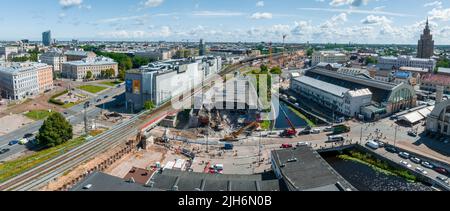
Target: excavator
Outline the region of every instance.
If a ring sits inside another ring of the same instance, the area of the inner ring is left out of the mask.
[[[251,123],[237,131],[232,133],[231,135],[227,136],[220,141],[227,142],[233,142],[238,141],[238,138],[242,133],[251,128],[255,128],[259,127],[259,123],[256,121]]]
[[[291,137],[289,138],[296,136],[297,132],[297,131],[293,124],[288,117],[285,111],[281,106],[280,108],[288,123],[291,128],[285,130],[279,135],[282,137]]]

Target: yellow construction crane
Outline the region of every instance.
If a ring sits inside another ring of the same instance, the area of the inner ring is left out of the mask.
[[[232,133],[231,135],[227,136],[223,139],[221,141],[231,142],[232,141],[237,141],[238,137],[245,131],[251,128],[255,128],[259,127],[259,123],[256,121],[255,121],[244,127],[243,127],[237,131]]]

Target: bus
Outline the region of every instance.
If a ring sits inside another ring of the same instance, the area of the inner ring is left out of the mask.
[[[345,140],[343,136],[341,135],[333,135],[335,136],[329,136],[328,138],[328,142],[327,140],[328,144],[330,142],[341,142]]]

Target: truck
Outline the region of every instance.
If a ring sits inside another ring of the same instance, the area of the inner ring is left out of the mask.
[[[224,150],[233,150],[234,149],[234,145],[230,143],[225,143],[224,148]]]

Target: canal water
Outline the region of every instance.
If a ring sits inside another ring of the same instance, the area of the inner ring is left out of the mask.
[[[371,167],[357,162],[352,161],[344,160],[340,158],[335,154],[328,154],[330,153],[322,155],[327,162],[344,178],[357,189],[360,191],[433,191],[433,189],[429,186],[419,182],[415,183],[408,182],[408,181],[402,178],[397,176],[389,175],[379,172],[375,170]]]
[[[302,128],[307,126],[308,125],[306,121],[293,112],[286,103],[280,101],[280,107],[282,107],[293,124],[296,128]],[[281,110],[280,108],[279,110],[280,114],[277,116],[275,125],[275,129],[285,129],[290,127],[286,119]]]

